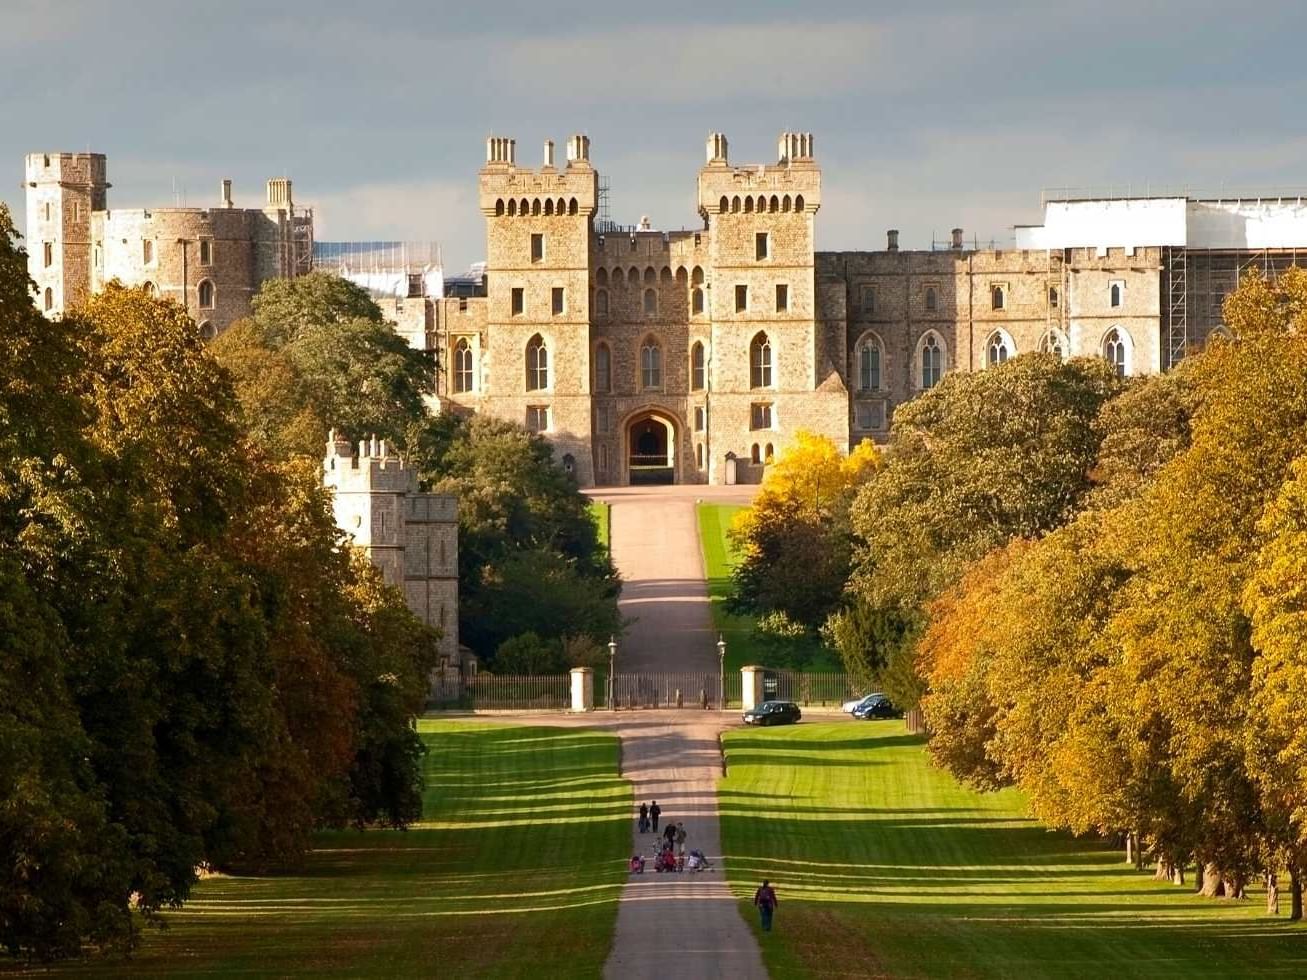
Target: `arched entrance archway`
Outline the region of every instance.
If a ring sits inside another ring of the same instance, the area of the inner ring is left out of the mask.
[[[632,485],[672,484],[676,482],[676,427],[671,419],[659,413],[647,412],[636,416],[628,422],[625,430],[627,457],[628,482]]]

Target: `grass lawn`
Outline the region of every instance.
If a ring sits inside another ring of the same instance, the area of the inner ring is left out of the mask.
[[[735,671],[746,665],[786,667],[791,665],[778,658],[777,652],[758,639],[754,633],[755,618],[750,615],[733,615],[726,610],[725,602],[731,591],[731,573],[737,558],[728,534],[733,516],[746,507],[735,504],[698,503],[697,511],[701,544],[704,556],[713,625],[727,642],[726,671]],[[843,672],[837,656],[814,642],[810,660],[802,669],[813,672]]]
[[[751,895],[764,875],[773,880],[780,902],[773,934],[758,933],[772,977],[1006,977],[1307,976],[1307,927],[1263,916],[1264,898],[1228,903],[1195,897],[1185,888],[1160,883],[1124,864],[1121,853],[1099,842],[1053,833],[1023,815],[1021,796],[1012,791],[984,795],[967,790],[927,763],[920,738],[904,735],[901,721],[809,725],[725,734],[729,773],[719,784],[723,843],[732,885],[756,931]]]
[[[217,877],[202,881],[183,910],[167,915],[170,929],[148,931],[142,948],[129,962],[96,960],[62,966],[55,972],[118,976],[263,976],[295,973],[323,977],[527,977],[598,976],[609,950],[629,842],[631,789],[617,774],[617,739],[609,735],[578,730],[503,726],[463,721],[424,720],[419,724],[428,745],[425,820],[411,830],[323,833],[302,872],[279,877]]]
[[[588,505],[591,516],[597,526],[599,543],[604,553],[610,553],[611,547],[610,543],[611,529],[611,507],[607,502],[591,500]]]

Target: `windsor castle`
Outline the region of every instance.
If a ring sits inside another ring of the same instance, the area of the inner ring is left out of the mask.
[[[1220,302],[1249,267],[1274,275],[1307,248],[1307,203],[1296,197],[1065,197],[1047,200],[1043,225],[1016,228],[1013,249],[967,247],[960,229],[942,249],[900,250],[894,229],[876,251],[818,252],[814,244],[823,186],[811,133],[783,133],[773,163],[732,164],[725,135],[710,134],[697,180],[697,230],[668,232],[598,221],[600,184],[586,135],[568,138],[561,163],[547,141],[539,169],[518,165],[515,140],[491,136],[479,179],[479,205],[486,223],[486,272],[477,289],[431,295],[427,278],[411,276],[412,287],[381,305],[409,341],[436,352],[438,409],[511,418],[544,435],[581,485],[754,482],[800,429],[826,435],[839,446],[886,437],[894,409],[953,371],[978,371],[1027,351],[1104,358],[1124,375],[1163,371],[1222,331]],[[26,165],[27,229],[38,305],[53,316],[115,278],[181,302],[209,337],[248,312],[250,299],[267,278],[300,275],[314,267],[312,211],[295,205],[289,179],[273,178],[260,208],[236,208],[227,180],[218,207],[108,210],[105,158],[101,154],[29,154]]]

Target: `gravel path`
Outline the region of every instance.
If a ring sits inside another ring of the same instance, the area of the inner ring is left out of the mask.
[[[639,836],[632,816],[632,851],[648,857],[646,874],[633,876],[621,895],[614,945],[605,968],[605,977],[626,980],[695,980],[702,978],[766,978],[761,952],[726,884],[721,848],[715,784],[722,770],[718,734],[738,716],[688,709],[677,712],[620,712],[611,723],[622,740],[623,774],[633,782],[636,802],[658,800],[666,820],[685,822],[688,847],[703,850],[715,867],[704,873],[659,874],[653,873],[654,835]],[[717,664],[697,522],[695,499],[732,493],[747,500],[751,489],[668,488],[629,490],[603,495],[612,505],[611,543],[614,559],[625,580],[620,608],[626,618],[637,618],[619,649],[619,671],[716,671]]]
[[[658,800],[664,821],[683,821],[688,835],[686,846],[706,852],[714,868],[702,873],[657,874],[653,872],[654,834],[638,835],[633,818],[633,851],[649,858],[644,875],[632,875],[621,896],[613,946],[603,975],[614,980],[705,980],[709,978],[763,978],[767,976],[757,942],[739,914],[737,902],[727,887],[721,851],[715,783],[721,771],[718,738],[722,721],[686,709],[675,718],[662,711],[663,720],[631,712],[615,726],[622,740],[624,773],[634,784],[636,802]]]

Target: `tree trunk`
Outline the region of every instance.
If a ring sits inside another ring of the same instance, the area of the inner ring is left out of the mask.
[[[1155,880],[1171,882],[1174,876],[1174,865],[1164,856],[1157,858],[1157,861],[1154,876]]]
[[[1172,883],[1176,885],[1183,886],[1185,883],[1185,875],[1184,862],[1182,861],[1173,867]]]
[[[1279,913],[1279,902],[1278,881],[1276,873],[1272,871],[1267,871],[1265,875],[1266,898],[1267,914],[1276,917]]]
[[[1206,897],[1225,897],[1224,883],[1218,870],[1213,863],[1208,862],[1203,868],[1199,893]]]
[[[1223,882],[1225,897],[1232,899],[1242,899],[1246,897],[1245,892],[1245,887],[1246,883],[1242,873],[1235,873],[1237,874],[1223,876]]]
[[[1290,868],[1290,875],[1291,897],[1290,921],[1300,921],[1303,917],[1303,891],[1301,870],[1297,868]]]

